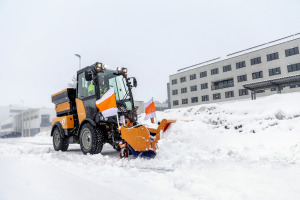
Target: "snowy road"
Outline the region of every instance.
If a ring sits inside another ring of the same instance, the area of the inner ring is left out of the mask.
[[[141,159],[119,159],[118,153],[106,144],[102,153],[98,155],[83,155],[80,150],[79,145],[72,145],[67,152],[57,152],[53,150],[51,138],[47,132],[31,138],[0,139],[0,200],[21,199],[90,199],[94,198],[113,199],[121,198],[132,199],[163,199],[246,200],[268,199],[275,200],[291,200],[300,199],[300,125],[300,108],[298,104],[300,97],[299,93],[283,95],[275,95],[254,101],[234,102],[219,104],[213,104],[180,109],[169,110],[163,113],[157,113],[159,118],[195,120],[189,122],[179,121],[173,124],[158,143],[159,149],[157,157],[149,160]]]

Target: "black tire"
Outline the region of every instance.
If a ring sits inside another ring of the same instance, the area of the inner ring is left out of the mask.
[[[67,151],[69,145],[68,140],[67,138],[62,138],[62,134],[59,128],[57,127],[56,127],[53,132],[53,146],[56,151],[60,151],[59,150],[63,151]]]
[[[94,128],[91,124],[87,123],[83,125],[80,132],[80,143],[81,149],[84,154],[90,153],[91,154],[97,154],[101,152],[103,147],[104,140],[103,133],[100,128]]]

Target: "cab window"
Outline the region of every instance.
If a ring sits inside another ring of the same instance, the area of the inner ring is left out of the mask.
[[[84,72],[78,75],[78,85],[77,92],[78,90],[77,97],[77,98],[82,99],[86,97],[93,96],[95,95],[95,87],[93,83],[93,81],[86,81]]]

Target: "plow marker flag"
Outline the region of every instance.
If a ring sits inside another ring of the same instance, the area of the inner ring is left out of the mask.
[[[114,88],[110,88],[103,96],[102,98],[96,101],[96,105],[97,107],[105,118],[108,117],[117,115],[117,108],[115,95],[114,90]]]
[[[145,120],[149,119],[150,118],[156,118],[155,107],[154,101],[153,100],[153,96],[149,101],[144,104],[146,116],[145,115]]]

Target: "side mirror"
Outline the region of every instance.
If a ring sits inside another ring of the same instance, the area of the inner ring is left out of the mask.
[[[136,87],[137,87],[137,81],[135,77],[133,77],[133,86]]]
[[[92,71],[90,70],[86,70],[85,73],[85,77],[86,81],[91,81],[93,77],[92,76]]]
[[[130,86],[132,87],[136,87],[137,86],[137,82],[135,78],[136,77],[132,77],[128,79],[132,79],[131,83],[130,81]]]

